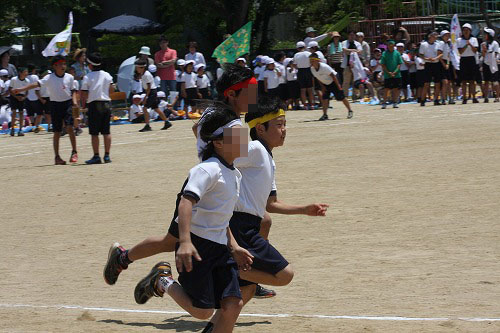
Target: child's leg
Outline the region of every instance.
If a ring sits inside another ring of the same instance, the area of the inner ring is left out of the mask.
[[[269,273],[264,272],[254,269],[247,271],[240,271],[240,275],[241,279],[247,280],[256,283],[261,283],[266,285],[279,286],[283,286],[287,285],[292,281],[294,274],[293,270],[289,264],[286,267],[274,275]]]
[[[110,134],[107,134],[103,135],[104,140],[105,154],[109,154],[110,153],[111,141],[112,141],[111,136]]]
[[[270,216],[266,211],[261,222],[259,234],[266,240],[270,239],[269,238],[269,235],[272,224],[272,220]]]
[[[395,88],[393,89],[392,90],[392,101],[393,103],[397,103],[399,95],[400,95],[400,89],[396,88]]]
[[[155,236],[147,238],[138,244],[131,248],[128,252],[128,256],[131,261],[135,261],[161,253],[166,252],[171,252],[175,251],[175,246],[178,241],[179,240],[169,233],[164,236]]]
[[[66,130],[69,135],[70,140],[72,148],[72,151],[75,152],[77,151],[76,142],[76,138],[73,126],[71,125],[67,125],[66,128]]]
[[[226,297],[221,302],[221,308],[218,312],[220,313],[218,319],[215,323],[212,332],[217,333],[232,332],[235,324],[243,306],[243,301],[236,297]]]
[[[166,121],[167,119],[164,113],[161,109],[157,108],[156,107],[155,111],[163,121]]]
[[[97,135],[91,135],[91,139],[92,147],[94,155],[99,155],[99,136]]]
[[[180,306],[191,315],[196,318],[201,320],[205,320],[209,318],[213,315],[214,311],[213,309],[205,309],[194,307],[192,304],[192,300],[178,283],[172,283],[166,290],[169,296]]]
[[[301,100],[303,105],[306,106],[306,88],[301,88],[300,90]]]
[[[344,98],[342,101],[343,105],[344,104],[348,111],[350,111],[351,110],[350,105],[350,104],[347,98]]]
[[[21,131],[24,125],[24,111],[22,109],[18,109],[20,110],[17,110],[17,112],[19,115],[19,130]]]
[[[313,88],[307,88],[307,92],[308,96],[309,104],[311,107],[314,106],[315,103],[314,102]]]
[[[150,121],[150,115],[148,111],[146,106],[144,104],[143,109],[143,111],[144,121],[146,125],[148,125]]]
[[[475,80],[473,80],[469,82],[469,95],[471,95],[473,99],[474,98],[476,97],[476,84]]]

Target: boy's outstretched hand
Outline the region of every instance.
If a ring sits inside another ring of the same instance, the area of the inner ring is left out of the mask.
[[[327,208],[328,210],[329,206],[328,204],[319,203],[315,203],[315,204],[306,205],[305,210],[306,215],[311,216],[326,216]]]

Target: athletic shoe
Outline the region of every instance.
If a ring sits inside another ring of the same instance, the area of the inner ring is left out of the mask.
[[[327,114],[323,114],[319,119],[319,121],[329,120],[328,119],[328,115]]]
[[[385,102],[383,104],[382,102],[382,107],[380,108],[385,109],[386,109],[387,105]]]
[[[480,102],[476,99],[478,98],[473,98],[473,103],[476,104]]]
[[[489,99],[488,98],[484,98],[484,103],[489,103]]]
[[[467,99],[463,99],[462,104],[467,104]]]
[[[420,102],[420,106],[423,107],[425,107],[425,101],[421,101],[423,102]]]
[[[53,132],[53,130],[52,125],[49,125],[48,128],[47,132]]]
[[[143,132],[152,131],[152,129],[149,124],[147,124],[140,130],[139,131],[139,132]]]
[[[172,126],[171,122],[167,121],[165,121],[164,126],[160,129],[162,130],[166,130],[171,127],[172,127]]]
[[[40,131],[40,127],[37,126],[34,130],[33,132],[35,133],[39,133]]]
[[[62,160],[63,159],[59,156],[56,156],[55,159],[55,165],[66,165],[66,161]]]
[[[10,136],[14,136],[15,134],[15,129],[13,128],[11,128],[10,132]]]
[[[78,155],[77,152],[73,152],[71,155],[70,160],[71,163],[77,163],[78,159]]]
[[[256,286],[256,291],[254,297],[255,298],[261,298],[259,299],[266,298],[270,298],[276,296],[276,292],[273,290],[268,289],[263,287],[259,285]]]
[[[452,99],[451,98],[448,102],[449,105],[453,105],[456,104],[454,100]]]
[[[145,304],[152,296],[159,297],[163,297],[163,292],[156,289],[157,280],[161,277],[172,277],[170,264],[167,262],[158,262],[152,269],[149,274],[140,281],[136,286],[134,291],[134,295],[135,299],[138,304]]]
[[[393,108],[399,108],[398,104],[396,103],[394,103],[393,106]]]
[[[22,130],[20,129],[18,132],[18,136],[24,136],[24,134]]]
[[[349,109],[347,119],[349,119],[353,118],[353,112],[354,111],[350,110]]]
[[[121,271],[129,267],[124,267],[118,262],[120,255],[126,250],[118,243],[114,243],[110,248],[108,253],[108,257],[103,273],[104,279],[107,284],[111,285],[115,284]]]
[[[446,100],[442,100],[440,101],[441,105],[446,105]]]
[[[99,155],[95,155],[89,160],[85,161],[86,164],[100,164],[102,163],[101,159]]]
[[[212,322],[208,322],[206,326],[201,333],[209,333],[213,332],[213,326],[214,326]]]
[[[105,155],[103,159],[104,159],[104,163],[110,163],[112,162],[109,155]]]

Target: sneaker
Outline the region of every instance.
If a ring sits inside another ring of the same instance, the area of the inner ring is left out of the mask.
[[[152,131],[152,129],[149,124],[147,124],[140,130],[139,131],[139,132],[143,132]]]
[[[78,159],[78,155],[77,152],[72,152],[70,159],[70,162],[73,163],[77,163]]]
[[[162,130],[166,130],[171,127],[172,127],[172,125],[169,121],[165,121],[164,126],[160,129]]]
[[[51,124],[48,128],[47,132],[53,132],[53,129]]]
[[[40,131],[40,127],[37,126],[34,130],[33,132],[35,133],[39,133]]]
[[[434,103],[435,106],[438,106],[442,104],[438,101],[440,100],[435,100]]]
[[[259,285],[257,285],[256,290],[254,297],[255,298],[261,298],[259,299],[266,298],[270,298],[276,296],[276,292],[273,290],[268,289],[263,287]]]
[[[462,102],[462,104],[467,104],[467,99],[463,99]]]
[[[440,104],[441,102],[441,105],[446,105],[446,100],[441,100]]]
[[[134,291],[134,295],[135,299],[138,304],[145,304],[152,296],[159,297],[163,297],[163,292],[157,290],[156,286],[157,282],[160,277],[172,277],[170,264],[167,262],[158,262],[152,269],[149,274],[140,281],[136,286]]]
[[[473,103],[476,104],[480,102],[476,99],[478,98],[473,98]]]
[[[10,136],[15,136],[15,129],[13,128],[11,128],[10,132]]]
[[[212,322],[208,322],[206,326],[201,333],[209,333],[213,332],[213,326],[214,326]]]
[[[84,162],[87,164],[100,164],[102,163],[101,159],[99,155],[94,155],[92,158]]]
[[[103,159],[104,159],[104,163],[110,163],[112,162],[109,155],[105,155]]]
[[[398,104],[396,103],[394,103],[393,106],[393,108],[399,108]]]
[[[489,99],[488,98],[484,98],[484,103],[489,103]]]
[[[382,109],[386,109],[387,105],[385,102],[383,103],[382,104]]]
[[[454,100],[452,99],[451,98],[448,102],[449,105],[453,105],[456,104]]]
[[[66,165],[66,161],[62,160],[63,159],[59,156],[56,156],[55,159],[55,165]]]
[[[319,119],[319,121],[323,121],[328,120],[328,115],[327,114],[323,114]]]
[[[103,273],[104,279],[107,284],[111,285],[115,284],[121,271],[129,267],[124,267],[118,262],[120,255],[126,250],[118,243],[114,243],[110,248],[108,253],[108,257]]]
[[[353,118],[353,111],[351,110],[348,111],[347,119],[349,119]]]
[[[425,107],[425,101],[421,101],[423,102],[420,102],[420,106],[423,107]]]
[[[20,136],[24,136],[24,134],[22,130],[19,130],[17,135]]]

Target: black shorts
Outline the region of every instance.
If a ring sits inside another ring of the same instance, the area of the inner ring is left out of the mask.
[[[330,98],[330,94],[333,93],[335,98],[337,101],[341,101],[345,99],[345,95],[343,90],[340,90],[337,86],[335,82],[332,82],[332,83],[328,85],[324,85],[325,89],[324,93],[322,95],[322,99],[325,100],[329,100]]]
[[[98,101],[94,101],[88,104],[88,115],[89,135],[97,135],[101,134],[106,135],[110,134],[110,123],[111,115],[110,102]]]
[[[186,93],[186,97],[187,96],[185,100],[186,105],[194,106],[196,105],[196,101],[194,101],[200,97],[197,94],[197,88],[187,88],[185,89]]]
[[[385,78],[384,81],[384,88],[389,89],[401,89],[402,83],[402,79],[400,78]]]
[[[209,93],[209,89],[208,87],[206,88],[199,88],[199,92],[202,96],[202,99],[210,99]]]
[[[177,81],[176,84],[176,91],[178,92],[182,91],[181,90],[182,83]]]
[[[279,87],[278,87],[271,89],[267,89],[267,93],[264,93],[268,96],[277,97],[279,97]]]
[[[145,106],[148,108],[154,109],[158,108],[159,102],[159,100],[157,96],[157,89],[152,89],[151,88],[150,93],[146,101]]]
[[[444,65],[442,63],[442,69],[443,79],[445,79],[449,81],[454,81],[456,80],[456,76],[454,67],[450,61],[448,64],[448,69],[445,69]]]
[[[265,93],[265,85],[263,80],[259,80],[258,83],[258,94],[260,95],[264,95]]]
[[[425,87],[424,86],[426,78],[426,71],[424,70],[417,70],[416,74],[417,88]]]
[[[288,81],[286,85],[287,85],[287,90],[288,98],[293,99],[299,99],[300,97],[300,86],[297,80],[293,81]]]
[[[409,75],[409,80],[410,88],[412,89],[416,89],[418,88],[417,81],[417,73],[415,72],[410,72]]]
[[[42,106],[42,103],[38,99],[34,101],[26,100],[25,103],[27,110],[28,116],[32,117],[34,116],[43,115],[44,113]]]
[[[299,84],[299,85],[301,89],[308,88],[312,88],[313,86],[313,76],[311,72],[310,68],[299,68],[298,70],[297,77]]]
[[[51,103],[50,102],[50,98],[48,97],[42,97],[43,100],[45,100],[45,103],[41,103],[41,107],[44,113],[50,115],[51,111],[50,112],[50,107]]]
[[[192,260],[192,270],[189,272],[183,271],[179,273],[178,280],[182,286],[184,291],[190,296],[194,307],[206,309],[221,308],[221,300],[230,297],[236,297],[242,299],[238,280],[239,276],[237,265],[232,258],[226,244],[221,244],[199,237],[191,232],[191,241],[201,257],[202,261]],[[176,251],[178,250],[179,242],[176,246]]]
[[[9,103],[11,110],[16,110],[23,111],[25,108],[26,104],[26,100],[19,101],[18,99],[11,95],[9,98]]]
[[[62,132],[63,124],[66,126],[73,126],[72,105],[72,99],[67,101],[61,102],[50,101],[51,105],[50,107],[51,111],[51,119],[53,127],[54,132]]]
[[[425,71],[426,75],[425,78],[425,83],[429,83],[432,82],[437,83],[441,83],[441,82],[443,78],[442,69],[442,65],[439,61],[438,63],[425,63]]]
[[[278,86],[279,93],[279,97],[282,101],[286,101],[288,98],[288,92],[286,83],[283,83]]]
[[[499,73],[498,69],[495,73],[491,73],[490,67],[486,64],[483,64],[483,77],[484,81],[489,82],[498,82],[499,80]]]
[[[402,70],[401,72],[400,70],[402,82],[402,88],[405,89],[406,89],[409,83],[409,71],[407,70]]]
[[[262,218],[250,214],[239,212],[234,212],[230,222],[230,228],[233,235],[238,244],[249,251],[254,256],[253,261],[252,268],[271,274],[275,274],[286,268],[289,264],[287,260],[266,240],[259,234],[260,229],[260,225]],[[240,279],[240,285],[243,286],[254,284],[254,283]]]
[[[473,81],[477,79],[478,74],[479,70],[474,56],[470,56],[466,57],[461,57],[460,60],[460,80],[463,81]]]

